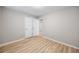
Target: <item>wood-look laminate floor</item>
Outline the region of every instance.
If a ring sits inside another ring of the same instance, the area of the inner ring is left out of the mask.
[[[68,46],[55,42],[39,36],[35,37],[34,37],[27,39],[25,39],[21,41],[10,44],[2,47],[0,47],[0,52],[7,53],[78,53],[79,51],[78,49],[72,48]]]

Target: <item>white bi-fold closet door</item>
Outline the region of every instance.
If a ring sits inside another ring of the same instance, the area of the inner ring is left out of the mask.
[[[30,37],[39,35],[39,20],[35,18],[31,17],[25,17],[25,35],[26,37]]]

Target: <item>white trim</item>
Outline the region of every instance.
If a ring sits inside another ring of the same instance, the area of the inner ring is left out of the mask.
[[[44,35],[41,36],[43,37],[56,42],[67,46],[77,49],[79,49],[79,47],[78,47],[65,43],[62,42],[49,37]]]
[[[0,47],[5,46],[9,44],[17,42],[28,38],[26,37],[23,38],[12,41],[0,44]],[[30,37],[29,36],[29,38],[30,38]]]

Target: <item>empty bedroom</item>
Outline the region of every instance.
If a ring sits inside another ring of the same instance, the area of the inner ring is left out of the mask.
[[[0,53],[79,53],[79,7],[77,6],[0,6]]]

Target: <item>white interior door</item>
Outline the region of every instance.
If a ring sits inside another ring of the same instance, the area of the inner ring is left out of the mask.
[[[34,34],[33,33],[32,27],[33,29],[32,20],[30,17],[26,17],[25,20],[25,35],[26,37],[30,37]]]
[[[39,20],[38,19],[34,19],[33,22],[33,36],[35,36],[39,35]]]
[[[26,37],[30,37],[39,35],[39,20],[31,17],[26,17],[25,20],[25,35]]]

